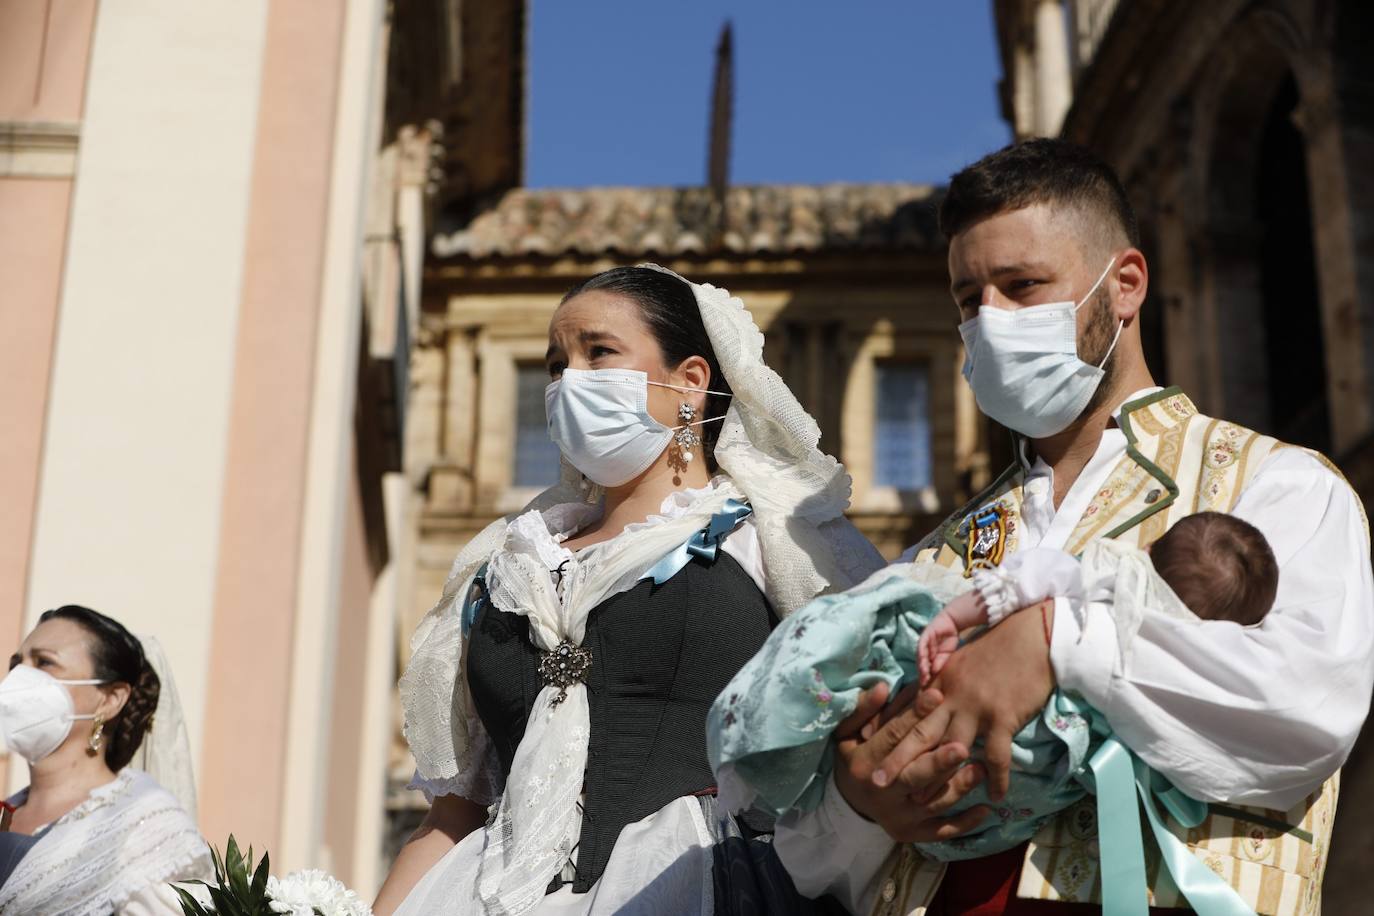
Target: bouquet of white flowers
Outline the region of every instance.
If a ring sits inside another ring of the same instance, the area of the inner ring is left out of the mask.
[[[191,890],[177,887],[184,916],[336,916],[372,916],[370,907],[354,892],[330,875],[317,869],[299,870],[279,879],[269,874],[269,856],[265,853],[255,867],[252,849],[244,856],[231,835],[223,857],[212,848],[216,882],[184,882],[193,886]]]

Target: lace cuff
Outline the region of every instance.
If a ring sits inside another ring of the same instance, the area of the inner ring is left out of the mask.
[[[479,720],[468,722],[469,744],[463,765],[454,776],[440,777],[427,777],[418,766],[406,788],[422,792],[430,804],[439,796],[457,796],[487,808],[499,800],[504,789],[500,763],[494,744]]]
[[[978,569],[972,574],[973,589],[986,611],[988,625],[993,626],[999,623],[1007,616],[1030,603],[1024,600],[1015,578],[1010,572],[1000,567],[988,569]]]

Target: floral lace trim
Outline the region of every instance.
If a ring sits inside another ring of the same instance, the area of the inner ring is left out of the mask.
[[[127,793],[132,786],[133,778],[132,771],[126,767],[117,774],[114,779],[91,790],[88,794],[78,805],[51,823],[42,825],[33,832],[61,826],[83,819],[92,813],[113,803],[122,795]],[[27,786],[6,801],[13,807],[21,807],[27,802],[29,791]]]
[[[579,503],[562,503],[543,510],[532,510],[514,519],[508,526],[506,541],[492,555],[512,550],[535,556],[547,569],[554,569],[568,559],[584,563],[636,533],[688,515],[702,500],[715,496],[724,488],[737,489],[727,474],[718,474],[704,487],[683,489],[672,492],[663,500],[658,514],[651,514],[642,521],[630,524],[614,537],[582,549],[575,554],[561,545],[593,520],[600,511],[600,507]]]

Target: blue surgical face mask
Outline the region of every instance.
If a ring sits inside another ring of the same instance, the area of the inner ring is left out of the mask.
[[[963,372],[983,413],[1007,427],[1035,440],[1062,432],[1082,413],[1100,384],[1105,366],[1118,341],[1125,322],[1120,322],[1110,348],[1097,367],[1083,362],[1078,356],[1076,311],[1092,298],[1116,261],[1114,257],[1086,295],[1077,302],[1060,302],[1010,309],[981,305],[977,317],[959,325],[966,351]]]
[[[662,454],[678,427],[669,428],[655,420],[647,410],[648,385],[689,392],[722,393],[651,382],[643,371],[619,369],[583,370],[568,368],[546,388],[546,411],[550,436],[570,463],[589,479],[603,486],[619,486],[642,474]],[[719,416],[683,425],[696,425],[724,418]]]

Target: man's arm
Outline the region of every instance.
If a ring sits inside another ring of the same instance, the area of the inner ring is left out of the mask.
[[[1069,613],[1055,615],[1052,658],[1060,685],[1075,690],[1105,714],[1122,741],[1191,796],[1208,801],[1229,801],[1286,810],[1313,790],[1345,761],[1367,714],[1374,681],[1374,583],[1371,579],[1370,550],[1358,501],[1344,482],[1306,453],[1290,448],[1271,457],[1242,494],[1233,513],[1256,526],[1269,541],[1281,569],[1275,606],[1259,627],[1240,627],[1229,622],[1184,620],[1147,612],[1134,641],[1129,665],[1122,664],[1111,614],[1091,605],[1081,621]]]
[[[1374,592],[1366,533],[1358,501],[1347,485],[1307,453],[1287,449],[1270,458],[1240,498],[1233,512],[1263,531],[1281,567],[1276,605],[1260,626],[1243,628],[1223,621],[1185,621],[1148,611],[1133,641],[1129,665],[1120,656],[1114,618],[1105,608],[1089,606],[1081,621],[1065,607],[1051,613],[1053,668],[1028,614],[1016,614],[955,654],[935,683],[945,698],[932,712],[947,719],[946,739],[970,744],[977,735],[986,735],[990,795],[996,799],[1005,788],[1011,736],[1047,699],[1054,684],[1077,691],[1105,715],[1123,742],[1187,793],[1200,799],[1287,809],[1307,795],[1345,761],[1366,716],[1374,683]],[[886,774],[904,773],[925,738],[903,741],[882,765]]]

